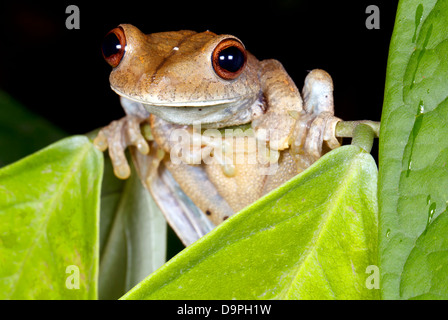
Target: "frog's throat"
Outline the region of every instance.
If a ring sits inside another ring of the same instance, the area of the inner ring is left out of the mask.
[[[262,103],[257,97],[240,97],[232,99],[205,101],[198,101],[182,103],[180,102],[145,102],[133,97],[130,97],[119,92],[117,93],[127,99],[140,103],[146,111],[164,120],[174,124],[183,125],[189,125],[200,124],[205,128],[220,128],[244,124],[251,122],[254,118],[263,112]]]
[[[195,107],[191,106],[187,107],[175,107],[144,104],[143,105],[148,112],[157,116],[171,123],[181,125],[187,125],[200,124],[205,128],[220,128],[230,126],[239,125],[251,122],[253,118],[252,106],[254,104],[252,100],[247,100],[243,101],[238,101],[238,103],[226,103],[215,105]]]

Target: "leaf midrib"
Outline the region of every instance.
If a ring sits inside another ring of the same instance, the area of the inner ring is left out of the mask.
[[[325,221],[325,223],[320,223],[317,234],[318,235],[315,241],[313,241],[311,246],[307,246],[308,249],[303,254],[304,258],[297,262],[298,267],[291,278],[289,285],[286,290],[282,293],[280,293],[279,298],[282,299],[287,298],[290,294],[294,284],[298,276],[301,272],[306,264],[306,263],[312,256],[321,242],[322,235],[325,231],[327,226],[327,221],[331,218],[332,214],[336,212],[335,208],[339,208],[339,204],[343,198],[342,196],[337,196],[335,201],[329,202],[328,208],[332,209],[324,212],[324,216],[321,221]],[[353,180],[359,170],[357,166],[352,165],[348,165],[348,173],[343,181],[332,195],[336,195],[343,194],[347,187],[346,187],[349,182]],[[350,163],[352,164],[358,161],[358,154]],[[331,283],[327,281],[327,282],[331,289]],[[356,170],[352,169],[356,167]],[[332,291],[333,295],[334,293],[333,289]],[[323,272],[325,270],[322,268]]]

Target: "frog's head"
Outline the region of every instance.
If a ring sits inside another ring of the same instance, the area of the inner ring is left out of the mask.
[[[181,124],[192,124],[196,122],[221,126],[240,124],[250,121],[250,110],[260,96],[260,84],[258,76],[258,60],[247,51],[239,39],[231,35],[217,35],[209,31],[198,33],[191,31],[164,32],[145,35],[133,25],[123,24],[109,32],[105,37],[102,48],[104,58],[113,68],[110,77],[110,83],[113,90],[123,97],[142,103],[148,111],[170,122]]]

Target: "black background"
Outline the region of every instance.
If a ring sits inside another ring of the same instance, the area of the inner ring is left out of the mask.
[[[71,134],[86,133],[124,115],[116,95],[109,87],[108,78],[111,68],[102,58],[100,50],[101,42],[105,34],[120,23],[131,23],[146,33],[187,29],[233,34],[242,40],[248,50],[260,59],[274,58],[280,60],[300,89],[308,70],[321,67],[332,75],[335,85],[335,101],[336,115],[346,120],[369,119],[379,121],[382,107],[388,49],[396,11],[397,1],[357,1],[295,0],[244,2],[240,0],[194,1],[175,2],[166,0],[152,1],[123,0],[123,1],[61,1],[45,2],[17,1],[0,4],[0,86],[27,107]],[[66,7],[72,3],[80,8],[80,30],[68,30],[65,25]],[[380,8],[380,30],[368,30],[364,24],[367,18],[366,7],[373,4]]]

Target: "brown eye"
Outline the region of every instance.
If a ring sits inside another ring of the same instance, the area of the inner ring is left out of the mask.
[[[111,30],[105,37],[102,43],[102,53],[105,60],[113,67],[118,66],[124,55],[126,47],[126,39],[124,31],[120,26]]]
[[[242,71],[246,63],[247,57],[246,51],[242,43],[235,39],[230,38],[222,41],[217,45],[213,52],[212,57],[212,61],[213,67],[217,75],[222,78],[226,80],[232,80],[236,78]]]

